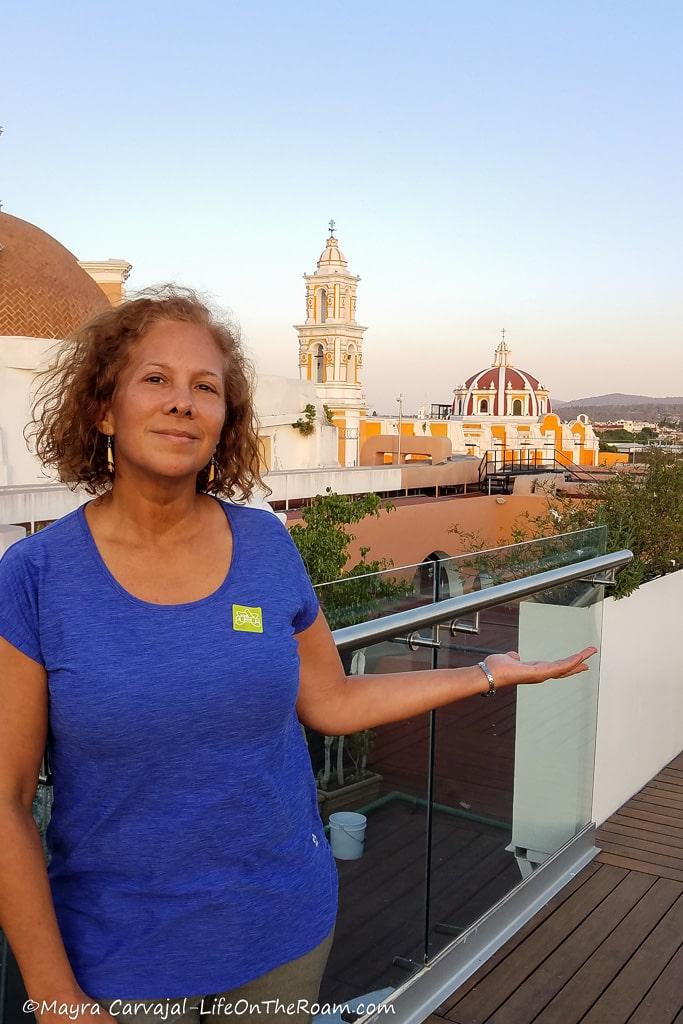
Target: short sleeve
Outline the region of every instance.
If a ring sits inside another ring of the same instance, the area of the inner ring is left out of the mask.
[[[40,664],[45,667],[40,641],[38,612],[37,583],[30,561],[25,555],[23,542],[19,541],[9,547],[0,560],[0,635],[16,648]]]
[[[293,628],[295,634],[307,629],[316,619],[320,606],[318,598],[302,557],[286,526],[279,521],[282,529],[286,535],[287,544],[291,552],[297,586],[297,592],[299,599],[299,608],[292,621]]]
[[[298,611],[293,620],[294,634],[298,633],[308,628],[316,619],[320,606],[318,598],[300,554],[297,549],[297,554],[301,564],[301,591],[302,597],[300,610]]]

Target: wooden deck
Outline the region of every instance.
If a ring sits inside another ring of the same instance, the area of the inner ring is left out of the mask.
[[[600,827],[597,838],[602,853],[427,1019],[432,1024],[587,1024],[683,1024],[683,755],[682,753]]]

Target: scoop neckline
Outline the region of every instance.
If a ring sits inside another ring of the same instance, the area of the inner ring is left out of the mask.
[[[195,601],[172,604],[160,604],[140,599],[125,589],[113,575],[107,566],[98,548],[85,515],[85,507],[90,501],[81,504],[78,508],[78,516],[87,545],[99,570],[118,593],[135,605],[150,609],[161,610],[165,612],[200,607],[220,597],[231,583],[234,576],[240,546],[234,514],[228,503],[220,500],[213,495],[207,494],[221,506],[229,523],[232,536],[232,554],[227,573],[219,587],[212,593]]]

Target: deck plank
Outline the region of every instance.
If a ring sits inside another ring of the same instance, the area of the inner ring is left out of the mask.
[[[655,883],[653,877],[631,871],[614,890],[592,910],[590,914],[524,982],[496,1013],[496,1024],[518,1024],[520,1020],[529,1021],[534,1020],[550,1001],[583,966],[614,929],[633,909]]]
[[[671,1024],[680,1009],[681,997],[681,989],[683,985],[683,945],[668,964],[634,1014],[630,1019],[629,1024],[651,1024],[655,1021],[659,1024]]]
[[[630,960],[628,970],[621,971],[583,1019],[582,1024],[604,1024],[608,1022],[627,1021],[656,982],[663,968],[675,954],[680,946],[683,929],[683,896],[681,896],[657,925]],[[683,1001],[683,990],[679,988],[679,1000]],[[655,1017],[650,1024],[661,1024]]]
[[[634,829],[629,829],[608,822],[596,832],[598,841],[614,842],[627,846],[635,851],[640,849],[673,857],[683,857],[683,840],[671,839],[667,837],[666,842],[662,836],[657,836]]]
[[[450,996],[439,1006],[435,1012],[442,1017],[446,1016],[449,1010],[473,988],[486,978],[501,961],[513,950],[519,946],[548,917],[553,913],[600,868],[597,864],[591,863],[564,887],[529,921],[516,933],[468,979],[463,983],[455,993]]]
[[[663,866],[659,864],[648,864],[646,862],[605,852],[599,855],[596,860],[601,863],[624,868],[628,870],[640,871],[653,874],[658,877],[662,877],[677,880],[683,882],[683,872],[675,869]]]
[[[596,906],[611,893],[626,876],[626,871],[604,865],[563,905],[562,913],[553,914],[540,925],[523,944],[510,953],[487,978],[485,982],[472,989],[447,1015],[448,1019],[459,1024],[484,1024],[492,1014],[498,1015],[503,1004],[534,971],[589,915]]]
[[[683,848],[683,830],[677,830],[652,823],[639,821],[615,814],[599,828],[598,834],[604,831],[613,832],[631,836],[635,838],[647,838],[654,842],[662,842],[672,848]]]
[[[430,1017],[431,1024],[449,1020],[453,1024],[638,1024],[683,1024],[683,752],[597,829],[596,842],[602,852],[573,881],[570,895],[559,894],[465,982],[445,1000]]]
[[[665,866],[683,872],[683,858],[667,856],[648,849],[635,848],[628,843],[607,841],[605,833],[600,841],[600,847],[604,853],[609,853],[619,856],[624,856],[634,860],[641,861],[646,864],[651,864],[659,866]]]
[[[671,828],[675,830],[677,835],[683,828],[683,819],[675,816],[665,815],[655,812],[651,812],[646,809],[634,808],[626,803],[617,813],[620,817],[628,817],[638,821],[645,821],[660,824],[667,828]]]
[[[652,879],[653,883],[643,897],[622,920],[602,944],[555,996],[538,1017],[536,1024],[578,1024],[607,988],[617,973],[621,971],[657,924],[683,892],[683,885],[666,879]]]

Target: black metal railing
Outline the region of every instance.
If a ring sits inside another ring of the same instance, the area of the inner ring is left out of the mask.
[[[544,451],[537,449],[486,450],[480,462],[478,476],[479,488],[482,492],[488,489],[490,480],[506,488],[513,477],[530,474],[547,473],[562,474],[566,480],[587,483],[594,480],[594,476],[580,467],[561,451],[556,449]]]

